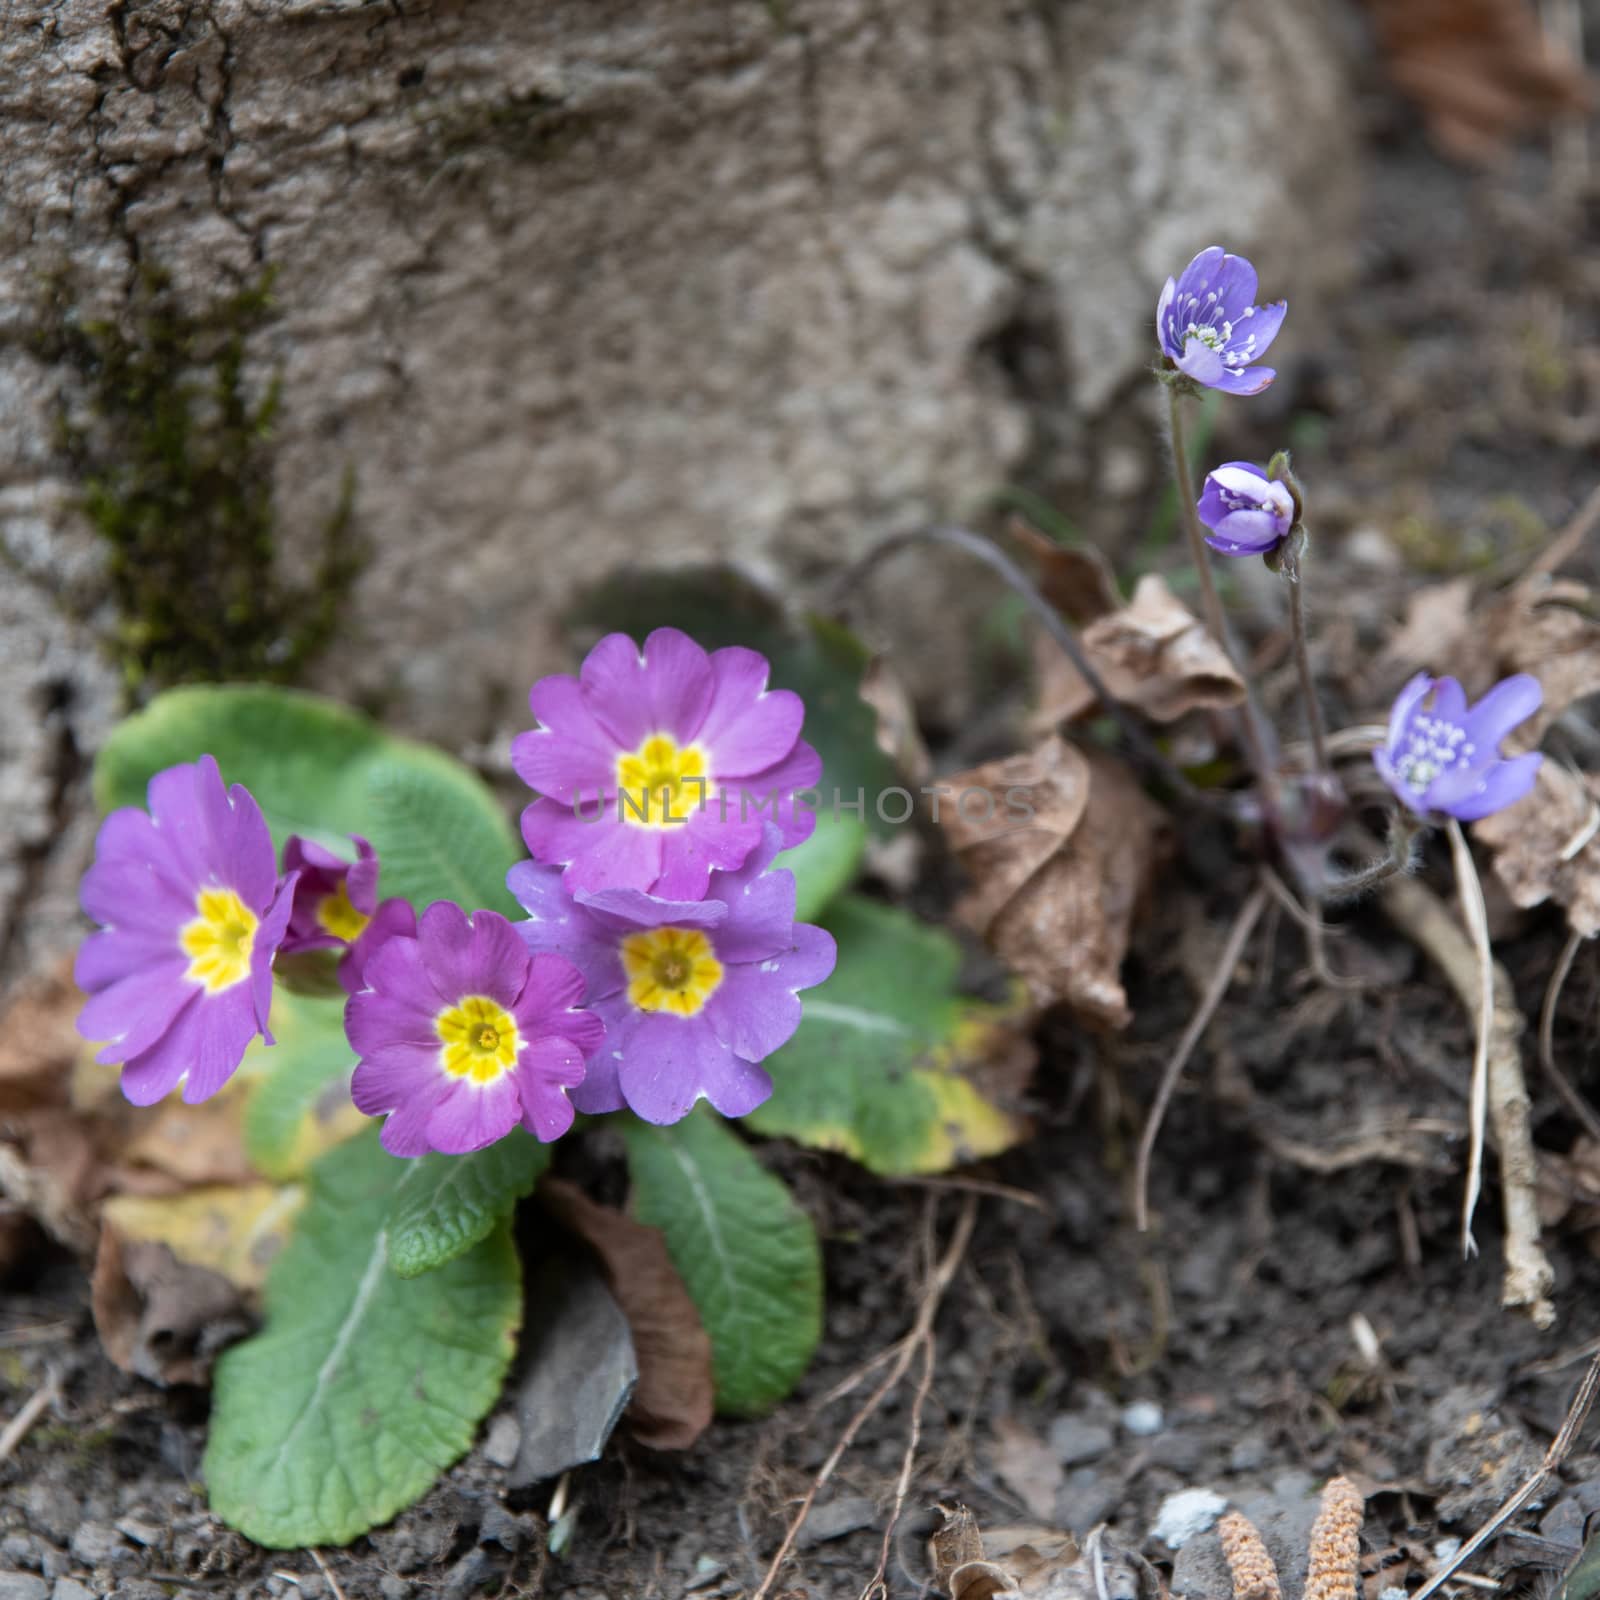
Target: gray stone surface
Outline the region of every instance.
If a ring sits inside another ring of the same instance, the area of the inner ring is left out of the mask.
[[[88,840],[73,753],[91,756],[115,710],[117,675],[92,649],[104,615],[68,622],[56,602],[92,588],[98,560],[58,446],[58,401],[81,404],[73,372],[47,364],[33,347],[44,285],[66,276],[84,313],[118,316],[143,266],[161,264],[197,308],[273,266],[279,318],[252,343],[248,373],[284,379],[273,457],[285,570],[305,561],[348,467],[358,474],[358,519],[374,550],[321,683],[388,701],[399,723],[461,747],[517,717],[528,680],[561,661],[556,617],[572,589],[616,564],[728,556],[809,581],[886,533],[969,510],[1039,460],[1110,507],[1140,487],[1146,429],[1124,402],[1149,359],[1159,281],[1214,238],[1254,253],[1273,291],[1310,294],[1340,256],[1318,245],[1336,227],[1351,167],[1340,71],[1322,5],[1253,0],[881,5],[869,0],[364,3],[360,1],[16,0],[0,36],[7,177],[0,204],[0,805],[0,981],[61,943]],[[881,608],[888,637],[934,643],[900,571]]]

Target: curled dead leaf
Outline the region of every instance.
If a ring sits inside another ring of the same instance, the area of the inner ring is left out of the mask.
[[[164,1243],[124,1239],[109,1219],[103,1226],[91,1284],[91,1304],[96,1328],[108,1356],[119,1368],[162,1386],[207,1383],[216,1355],[251,1329],[244,1293],[219,1273],[179,1260]]]
[[[1121,762],[1098,752],[1086,753],[1052,735],[1029,754],[989,763],[945,780],[959,794],[988,790],[994,803],[984,807],[941,808],[939,819],[972,887],[956,911],[1027,984],[1037,1004],[1064,1001],[1085,1018],[1109,1027],[1125,1027],[1130,1015],[1118,974],[1127,950],[1133,918],[1163,847],[1164,816]],[[1031,811],[1013,823],[1024,798]],[[986,820],[968,820],[980,808]]]
[[[1540,767],[1534,789],[1518,803],[1473,825],[1474,836],[1493,852],[1493,869],[1515,906],[1527,909],[1551,900],[1564,907],[1570,929],[1587,938],[1600,932],[1600,780],[1580,778],[1554,760],[1546,759]]]
[[[1007,528],[1012,540],[1032,557],[1038,574],[1038,588],[1045,599],[1073,623],[1082,626],[1121,608],[1124,603],[1112,569],[1102,554],[1091,546],[1067,548],[1018,518],[1012,518]]]
[[[1015,1595],[1021,1600],[1092,1600],[1109,1595],[1114,1600],[1137,1600],[1144,1589],[1138,1564],[1109,1541],[1102,1544],[1099,1569],[1083,1555],[1071,1534],[1040,1525],[1018,1525],[982,1530],[965,1506],[939,1507],[944,1522],[928,1542],[934,1584],[951,1600],[987,1600],[994,1595]]]
[[[629,1322],[639,1376],[626,1415],[631,1432],[644,1444],[663,1451],[688,1449],[713,1419],[714,1395],[710,1340],[692,1300],[667,1251],[661,1232],[591,1200],[572,1184],[546,1177],[539,1186],[540,1201],[596,1252],[611,1290]]]
[[[1079,642],[1112,697],[1160,723],[1171,723],[1195,710],[1224,709],[1241,703],[1245,686],[1225,651],[1157,574],[1141,577],[1130,602],[1095,619],[1084,628]],[[1054,727],[1084,715],[1098,703],[1092,689],[1052,641],[1040,639],[1036,654],[1039,676],[1039,707],[1034,717],[1037,727]]]

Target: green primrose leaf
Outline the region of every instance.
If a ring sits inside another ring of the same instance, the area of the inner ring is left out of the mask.
[[[303,1175],[312,1160],[324,1150],[359,1131],[368,1122],[350,1102],[348,1083],[357,1061],[343,1028],[344,997],[312,997],[277,988],[274,993],[270,1020],[276,1043],[269,1047],[258,1037],[251,1045],[240,1071],[256,1079],[244,1112],[243,1134],[246,1153],[253,1167],[279,1183]]]
[[[820,1337],[822,1297],[820,1252],[814,1229],[781,1182],[763,1168],[749,1148],[705,1106],[675,1125],[658,1128],[630,1116],[617,1119],[627,1144],[632,1181],[632,1208],[639,1220],[660,1230],[711,1339],[718,1410],[746,1416],[763,1411],[787,1395],[808,1364]]]
[[[773,1097],[743,1120],[756,1131],[847,1154],[877,1173],[896,1175],[933,1173],[999,1152],[1026,1136],[1027,1122],[995,1101],[974,1068],[1004,1068],[1007,1077],[1020,1076],[1030,1049],[1016,1026],[1026,1007],[1021,999],[1003,1008],[960,997],[954,988],[960,962],[959,946],[948,935],[895,910],[852,895],[836,901],[821,921],[838,940],[837,970],[827,982],[803,995],[804,1019],[792,1040],[763,1063],[776,1082]]]
[[[405,1163],[406,1169],[394,1191],[387,1221],[390,1264],[396,1273],[408,1278],[440,1268],[479,1244],[531,1189],[550,1161],[550,1149],[519,1127],[483,1150],[464,1155],[431,1154]]]
[[[867,839],[867,827],[857,817],[819,811],[812,836],[798,846],[780,853],[773,865],[790,870],[796,878],[796,921],[813,922],[831,901],[855,880]]]
[[[385,759],[374,763],[367,776],[367,797],[373,813],[367,836],[380,857],[382,893],[402,893],[420,910],[433,901],[447,898],[469,909],[485,907],[512,918],[523,914],[505,887],[507,870],[524,855],[491,793],[468,769],[441,756],[431,763]]]
[[[392,736],[352,709],[320,696],[263,686],[193,686],[163,693],[115,730],[95,761],[94,792],[99,807],[143,806],[149,777],[169,766],[213,754],[225,782],[244,784],[260,805],[280,852],[289,833],[298,833],[349,856],[351,832],[371,839],[381,858],[379,894],[404,896],[420,909],[435,898],[454,898],[470,909],[485,906],[513,915],[516,907],[504,889],[504,874],[523,854],[493,793],[470,769],[428,745]]]
[[[225,1353],[217,1365],[210,1435],[203,1468],[214,1513],[258,1544],[279,1548],[346,1543],[413,1503],[470,1444],[477,1425],[497,1397],[513,1351],[521,1309],[520,1270],[506,1224],[422,1281],[403,1278],[389,1268],[387,1218],[406,1164],[382,1151],[374,1131],[322,1158],[312,1170],[311,1195],[292,1240],[268,1273],[264,1329]]]

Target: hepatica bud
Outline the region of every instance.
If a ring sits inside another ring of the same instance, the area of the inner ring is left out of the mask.
[[[1218,552],[1230,556],[1264,555],[1273,550],[1287,536],[1296,519],[1296,502],[1287,484],[1266,475],[1251,462],[1235,461],[1220,466],[1208,474],[1197,507],[1200,520],[1210,531],[1205,542]]]

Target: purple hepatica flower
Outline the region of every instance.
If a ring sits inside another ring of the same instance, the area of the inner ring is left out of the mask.
[[[371,844],[361,836],[351,835],[358,857],[352,864],[315,842],[292,834],[284,846],[283,869],[298,872],[299,879],[288,929],[281,948],[285,955],[320,949],[344,949],[338,968],[338,979],[348,994],[360,992],[365,963],[379,943],[396,933],[415,935],[415,915],[408,902],[396,897],[379,904],[377,897],[379,864]]]
[[[1420,814],[1439,813],[1472,822],[1504,809],[1524,797],[1532,789],[1542,756],[1535,752],[1502,759],[1498,746],[1511,730],[1540,708],[1543,693],[1538,679],[1523,673],[1499,682],[1469,711],[1460,684],[1453,678],[1433,679],[1423,672],[1412,679],[1402,691],[1391,710],[1386,744],[1374,752],[1375,762],[1386,783],[1410,809]],[[1431,708],[1422,708],[1431,691]]]
[[[209,1099],[230,1078],[256,1034],[273,1043],[267,1024],[272,992],[272,964],[290,917],[296,881],[293,873],[278,881],[270,832],[253,797],[240,785],[226,791],[214,759],[206,754],[196,763],[167,768],[149,780],[147,812],[130,806],[111,812],[99,827],[95,860],[82,881],[81,906],[102,928],[87,939],[76,957],[75,978],[90,997],[76,1023],[85,1038],[104,1042],[98,1060],[122,1063],[122,1092],[137,1105],[153,1104],[182,1081],[185,1102]]]
[[[583,1081],[586,1057],[598,1047],[605,1031],[593,1012],[578,1009],[584,980],[572,963],[555,955],[531,955],[504,917],[482,909],[469,916],[453,903],[440,901],[423,912],[415,937],[392,936],[373,952],[364,972],[368,987],[345,1003],[346,1033],[359,1059],[352,1083],[352,1100],[367,1115],[388,1114],[380,1138],[385,1149],[399,1157],[421,1156],[431,1150],[461,1155],[502,1139],[519,1122],[542,1141],[551,1141],[570,1128],[574,1113],[566,1091]]]
[[[1226,462],[1208,474],[1197,508],[1201,521],[1212,530],[1205,542],[1223,555],[1240,556],[1264,554],[1275,548],[1288,533],[1295,519],[1295,504],[1287,487],[1279,480],[1267,478],[1252,462]]]
[[[795,803],[795,790],[809,790],[821,778],[821,759],[799,736],[805,709],[797,694],[767,689],[768,663],[759,653],[734,646],[709,653],[676,628],[652,631],[642,651],[624,633],[607,636],[590,652],[577,676],[543,677],[530,691],[530,707],[542,726],[513,740],[511,757],[516,771],[540,796],[522,815],[522,834],[536,862],[565,866],[565,884],[571,892],[629,888],[687,901],[703,897],[711,870],[739,868],[762,840],[763,816],[777,821],[785,848],[802,842],[814,829],[814,813]]]
[[[1158,305],[1158,333],[1163,352],[1180,371],[1199,384],[1237,395],[1253,395],[1265,389],[1276,375],[1273,369],[1249,365],[1271,345],[1286,312],[1286,301],[1260,307],[1254,304],[1258,275],[1249,260],[1225,253],[1221,246],[1211,246],[1196,256],[1176,280],[1168,278]]]
[[[743,1116],[769,1098],[773,1082],[758,1063],[791,1038],[803,1015],[797,991],[819,984],[832,972],[836,954],[833,938],[820,928],[794,922],[795,890],[792,872],[766,869],[782,843],[779,829],[768,824],[761,843],[738,871],[712,873],[705,901],[676,902],[626,888],[568,895],[558,870],[524,862],[508,873],[507,885],[531,916],[515,927],[532,950],[560,952],[576,963],[587,979],[589,1002],[606,1023],[607,1037],[573,1099],[578,1109],[591,1114],[628,1107],[649,1123],[668,1124],[683,1118],[702,1095],[724,1116]]]

